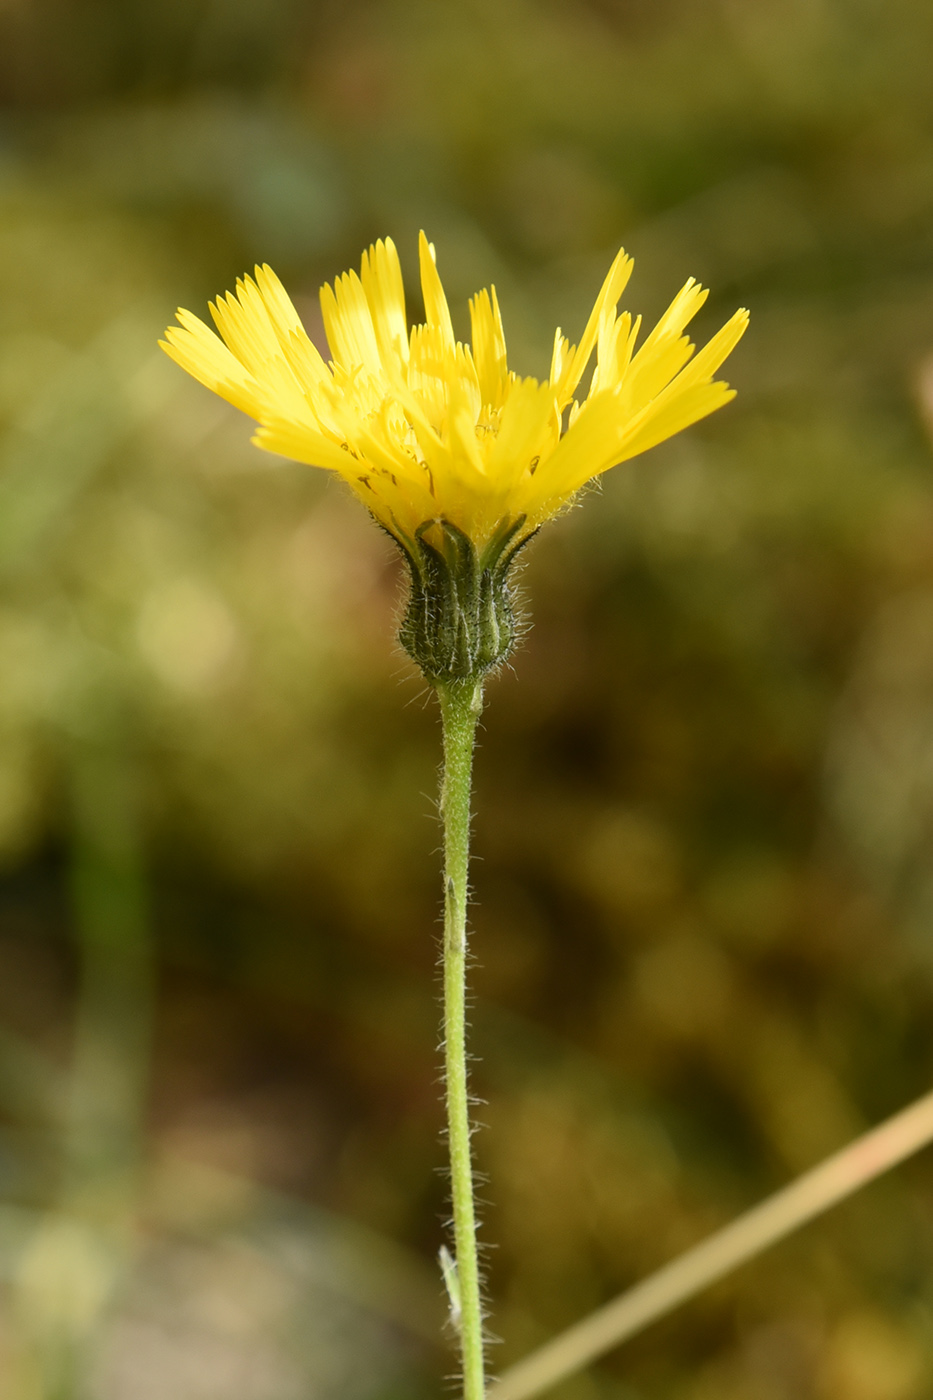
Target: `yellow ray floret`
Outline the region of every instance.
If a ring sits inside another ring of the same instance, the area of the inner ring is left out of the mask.
[[[321,307],[332,359],[327,363],[307,335],[285,290],[269,266],[260,267],[210,307],[220,337],[183,309],[161,345],[186,371],[259,422],[254,441],[267,450],[340,473],[382,524],[405,545],[442,519],[471,539],[480,552],[520,518],[525,535],[556,513],[588,480],[670,437],[728,402],[735,392],[713,376],[744,333],[749,314],[741,308],[698,354],[684,330],[708,296],[691,278],[639,347],[640,320],[616,310],[633,265],[623,251],[614,260],[577,347],[556,332],[550,376],[544,383],[518,377],[507,366],[505,338],[495,288],[480,292],[470,303],[472,346],[457,343],[432,248],[422,232],[420,243],[421,285],[427,323],[408,329],[400,263],[392,240],[379,241],[363,255],[360,276],[351,271],[321,290]],[[596,361],[587,395],[574,397],[595,350]]]

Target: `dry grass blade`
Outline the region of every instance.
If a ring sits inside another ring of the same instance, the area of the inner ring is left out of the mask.
[[[933,1140],[933,1096],[932,1092],[867,1133],[648,1278],[570,1328],[508,1370],[488,1391],[488,1400],[527,1400],[581,1369],[703,1289],[859,1189]]]

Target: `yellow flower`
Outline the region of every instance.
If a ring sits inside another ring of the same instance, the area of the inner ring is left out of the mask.
[[[740,309],[697,355],[684,330],[708,294],[690,278],[641,347],[635,348],[641,320],[615,311],[633,264],[621,251],[609,271],[578,347],[556,332],[550,376],[543,384],[507,369],[505,340],[495,289],[481,291],[470,302],[472,347],[457,342],[431,245],[420,235],[421,277],[426,323],[409,331],[398,255],[390,238],[363,254],[361,276],[349,271],[321,292],[321,304],[332,360],[326,363],[304,330],[292,303],[273,271],[265,265],[210,307],[223,342],[201,320],[182,309],[162,348],[194,377],[258,421],[257,445],[303,462],[337,471],[387,530],[409,541],[423,523],[444,518],[481,548],[521,515],[529,532],[556,513],[589,479],[661,442],[725,404],[735,393],[712,377],[744,332],[748,313]],[[596,364],[588,394],[579,401],[573,397],[595,348]]]
[[[481,586],[483,574],[492,576],[492,591],[503,593],[509,564],[523,542],[595,476],[661,442],[725,404],[735,393],[713,376],[746,329],[747,312],[740,309],[697,355],[684,330],[708,294],[691,278],[638,349],[641,320],[616,309],[633,263],[622,250],[612,264],[577,347],[557,331],[548,381],[519,377],[507,367],[505,337],[494,287],[470,300],[472,346],[457,342],[431,244],[420,234],[421,282],[426,321],[409,332],[399,260],[390,238],[363,253],[360,277],[349,271],[321,292],[321,307],[332,359],[326,363],[304,329],[293,305],[271,268],[263,265],[210,307],[222,340],[190,312],[181,309],[162,346],[186,371],[260,423],[254,441],[267,450],[337,472],[403,548],[412,570],[412,609],[424,612],[422,629],[436,623],[438,572],[476,576],[451,604],[457,613],[489,607]],[[489,669],[511,644],[510,625],[484,648],[447,639],[441,660],[415,656],[427,673],[467,647],[457,666]],[[587,395],[574,397],[595,349],[596,361]],[[497,627],[511,618],[506,599]]]

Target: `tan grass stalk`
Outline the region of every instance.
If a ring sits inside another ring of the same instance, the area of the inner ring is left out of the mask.
[[[702,1290],[933,1141],[933,1091],[862,1136],[695,1247],[571,1327],[510,1368],[489,1389],[486,1400],[527,1400],[580,1370]]]

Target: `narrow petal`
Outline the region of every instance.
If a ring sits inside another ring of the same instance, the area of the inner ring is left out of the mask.
[[[451,385],[467,375],[473,379],[477,399],[479,399],[479,389],[471,359],[468,364],[464,355],[439,327],[431,324],[412,328],[410,358],[407,380],[409,389],[421,396],[424,409],[437,426],[445,415]]]
[[[583,406],[553,452],[541,462],[528,495],[530,508],[557,508],[562,500],[567,500],[589,480],[617,462],[624,427],[615,395],[601,393]]]
[[[254,272],[255,284],[261,296],[267,314],[280,343],[286,343],[293,332],[304,332],[304,328],[296,309],[282,284],[269,265],[256,265]]]
[[[361,281],[355,272],[346,272],[333,283],[333,288],[327,286],[321,287],[321,310],[328,339],[335,360],[348,370],[356,365],[364,365],[371,374],[381,374],[382,363],[371,312]]]
[[[419,253],[422,291],[427,325],[438,330],[444,341],[453,347],[455,340],[448,305],[441,281],[436,267],[433,246],[429,244],[423,230],[419,237]]]
[[[387,238],[384,242],[380,239],[362,256],[361,281],[369,307],[376,338],[384,367],[390,372],[408,361],[408,331],[403,280],[396,248],[392,240]]]
[[[637,322],[634,330],[631,315],[627,312],[615,320],[610,333],[605,337],[605,345],[598,348],[597,368],[594,374],[590,391],[590,395],[605,389],[617,388],[624,378],[632,356],[637,330]]]
[[[309,337],[295,307],[277,276],[267,264],[255,268],[255,280],[267,314],[281,349],[300,382],[306,387],[313,390],[321,383],[330,380],[330,373],[320,353]]]
[[[627,460],[646,451],[714,412],[735,397],[735,391],[722,381],[691,386],[659,407],[651,406],[640,425],[633,431],[631,425],[623,440],[619,457],[611,465]]]
[[[264,305],[251,278],[244,278],[237,281],[237,294],[229,293],[216,299],[209,307],[220,335],[238,360],[254,374],[261,375],[267,365],[279,355],[279,345]]]
[[[529,478],[534,476],[540,458],[555,447],[559,436],[559,419],[552,387],[527,377],[513,386],[503,410],[498,430],[487,457],[487,472],[502,492],[512,491],[527,473]]]
[[[255,417],[261,412],[262,394],[260,386],[217,335],[203,322],[191,313],[181,308],[176,312],[181,327],[172,326],[167,329],[165,340],[159,342],[165,352],[196,379],[239,409]]]
[[[656,347],[653,359],[632,366],[630,373],[624,377],[620,397],[625,412],[634,417],[649,405],[653,414],[659,412],[671,401],[691,388],[708,383],[744,333],[748,323],[748,312],[741,308],[720,330],[700,352],[687,362],[687,357],[693,348],[684,336],[665,347]]]
[[[643,344],[635,358],[641,355],[649,357],[660,344],[667,340],[679,337],[688,323],[692,320],[708,298],[708,290],[703,288],[695,279],[689,278]]]
[[[694,357],[677,378],[676,383],[691,384],[698,384],[711,378],[735,347],[744,334],[749,322],[749,314],[746,308],[739,308],[729,320]]]
[[[483,404],[497,409],[502,403],[508,383],[506,346],[500,311],[494,286],[488,291],[484,289],[470,300],[471,330],[471,344]]]
[[[686,335],[659,341],[649,350],[644,347],[633,358],[621,381],[621,401],[625,412],[631,415],[636,414],[663,390],[685,366],[693,353],[694,347]]]
[[[344,476],[353,473],[352,460],[341,446],[328,438],[309,423],[287,419],[272,419],[258,427],[253,439],[256,444],[266,450],[309,465],[334,470]]]
[[[452,384],[447,422],[447,433],[456,469],[469,468],[469,475],[478,483],[489,481],[476,430],[476,405],[464,384]]]
[[[597,298],[578,347],[569,357],[558,385],[558,398],[562,408],[570,400],[582,376],[596,343],[601,319],[606,308],[615,308],[631,274],[634,261],[621,249],[613,262]]]
[[[360,279],[352,270],[336,279],[332,289],[327,283],[320,290],[320,302],[328,340],[335,362],[348,369],[361,365],[374,374],[379,374],[383,367],[369,304]]]
[[[568,352],[572,354],[572,347],[563,335],[559,326],[555,332],[551,364],[549,374],[549,383],[555,387],[560,381],[564,365],[568,356]]]

